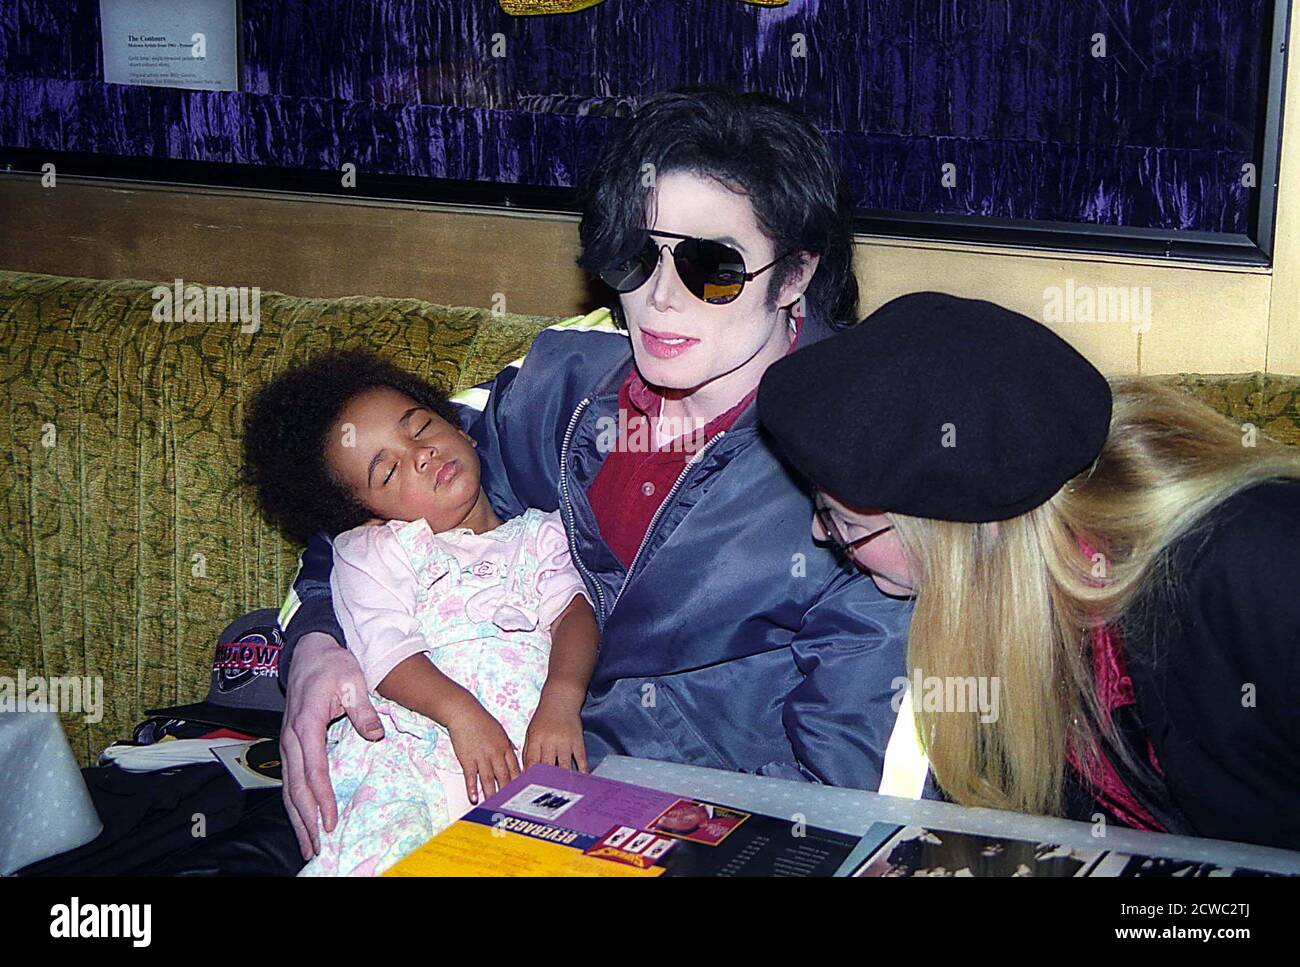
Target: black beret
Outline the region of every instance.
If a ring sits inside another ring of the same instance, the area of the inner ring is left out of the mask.
[[[924,291],[896,298],[850,329],[798,350],[767,368],[757,398],[759,419],[793,465],[815,485],[850,507],[962,522],[1002,521],[1038,507],[1094,462],[1108,433],[1113,399],[1106,378],[1080,354],[1043,324],[992,303]]]

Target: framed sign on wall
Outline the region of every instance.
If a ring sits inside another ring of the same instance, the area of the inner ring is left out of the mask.
[[[183,4],[164,0],[99,0],[104,83],[217,91],[235,91],[239,89],[240,15],[239,0],[187,0]]]

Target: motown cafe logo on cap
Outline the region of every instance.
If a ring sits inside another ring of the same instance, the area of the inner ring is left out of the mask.
[[[283,642],[278,628],[262,626],[246,631],[236,641],[221,641],[217,646],[213,662],[213,684],[219,693],[228,693],[246,686],[259,677],[269,677],[273,679],[278,675],[278,664]]]

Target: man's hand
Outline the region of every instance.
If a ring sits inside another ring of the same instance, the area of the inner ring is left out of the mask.
[[[583,697],[581,688],[571,696],[564,696],[553,690],[544,689],[537,709],[530,721],[526,734],[523,755],[523,768],[539,763],[569,768],[576,762],[578,770],[585,774],[588,770],[580,713]]]
[[[331,785],[325,748],[328,723],[345,714],[362,737],[374,741],[384,738],[384,730],[369,699],[364,676],[356,658],[327,633],[308,633],[295,646],[286,689],[286,702],[280,740],[283,782],[282,795],[304,859],[309,861],[319,850],[319,828],[332,831],[337,821],[337,805]]]
[[[448,719],[445,724],[451,739],[454,752],[462,768],[469,802],[478,805],[480,786],[485,798],[494,794],[519,775],[521,771],[515,747],[501,724],[467,693],[467,700]]]

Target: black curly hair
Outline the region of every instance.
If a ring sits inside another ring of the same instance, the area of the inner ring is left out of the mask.
[[[330,471],[325,457],[327,441],[349,401],[369,389],[387,387],[402,393],[458,428],[461,423],[446,394],[427,381],[365,350],[329,351],[280,374],[254,395],[244,420],[242,480],[252,488],[264,516],[293,539],[304,541],[319,530],[334,535],[365,523],[374,514]]]

